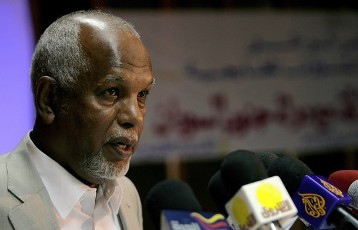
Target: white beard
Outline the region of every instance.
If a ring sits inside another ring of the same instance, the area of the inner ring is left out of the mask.
[[[119,177],[126,175],[129,169],[129,163],[128,163],[123,167],[119,167],[117,166],[113,163],[109,161],[106,161],[104,157],[103,158],[102,150],[97,154],[91,155],[87,155],[80,163],[81,171],[85,173],[87,175],[93,178],[97,178],[101,180],[113,180]]]

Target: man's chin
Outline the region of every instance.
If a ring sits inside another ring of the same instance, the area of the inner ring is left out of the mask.
[[[126,175],[129,169],[130,162],[130,158],[122,161],[114,161],[116,162],[106,160],[101,154],[97,154],[87,158],[80,166],[81,174],[85,176],[85,177],[89,179],[88,181],[95,182],[97,185],[106,181],[111,181],[123,176]]]
[[[129,169],[129,165],[128,163],[120,162],[120,164],[113,163],[111,162],[107,162],[103,167],[93,174],[95,176],[100,179],[107,180],[114,180],[118,178],[126,175]]]
[[[120,172],[116,174],[106,175],[102,174],[100,175],[92,173],[89,173],[87,171],[84,177],[86,178],[84,183],[88,185],[97,185],[105,183],[114,181],[120,177],[124,176],[126,174],[122,172]]]

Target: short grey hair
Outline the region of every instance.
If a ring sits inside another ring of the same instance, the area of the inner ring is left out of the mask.
[[[89,58],[82,49],[80,42],[80,26],[81,22],[78,18],[89,18],[98,19],[107,23],[111,30],[116,31],[123,31],[128,32],[140,39],[140,37],[138,33],[130,23],[118,17],[102,11],[96,10],[90,10],[88,11],[77,11],[61,17],[51,24],[40,37],[32,57],[31,72],[31,81],[33,92],[35,92],[36,83],[43,76],[49,76],[55,79],[60,87],[64,90],[72,90],[78,79],[78,77],[85,74],[91,70],[91,62]]]

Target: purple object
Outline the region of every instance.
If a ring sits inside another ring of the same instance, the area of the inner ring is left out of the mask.
[[[349,195],[343,192],[330,183],[327,179],[321,176],[317,175],[306,175],[303,179],[298,189],[296,194],[294,194],[293,199],[294,202],[298,211],[298,216],[302,218],[306,221],[316,229],[326,229],[335,228],[335,226],[331,224],[327,223],[327,220],[334,211],[339,205],[348,206],[352,199]]]
[[[0,89],[0,106],[1,110],[0,121],[0,155],[13,149],[20,140],[32,127],[34,116],[30,79],[30,68],[31,56],[34,49],[34,42],[32,22],[28,1],[18,0],[0,0],[0,48],[0,76],[1,80]]]

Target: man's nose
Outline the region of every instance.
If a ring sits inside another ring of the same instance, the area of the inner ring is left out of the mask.
[[[130,128],[134,127],[138,125],[142,122],[143,122],[143,116],[142,111],[139,106],[138,103],[136,96],[135,98],[128,98],[123,101],[119,107],[117,117],[119,125],[127,129]]]

